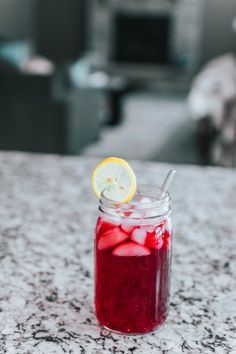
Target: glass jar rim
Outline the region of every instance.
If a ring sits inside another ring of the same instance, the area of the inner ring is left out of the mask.
[[[161,218],[168,216],[171,211],[170,203],[171,205],[171,198],[168,192],[165,192],[164,196],[160,200],[160,196],[162,193],[162,189],[157,186],[145,184],[140,184],[138,187],[134,197],[131,201],[125,203],[112,200],[105,196],[105,192],[101,193],[99,210],[102,214],[104,213],[110,216],[115,217],[121,219],[129,220]]]

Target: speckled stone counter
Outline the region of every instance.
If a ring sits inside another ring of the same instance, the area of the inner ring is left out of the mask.
[[[170,314],[166,325],[154,333],[142,336],[120,336],[100,329],[95,319],[93,305],[93,232],[96,216],[97,202],[90,189],[90,172],[98,160],[75,157],[65,157],[11,153],[0,153],[0,353],[15,354],[78,354],[82,353],[95,354],[122,353],[138,354],[219,353],[236,353],[236,216],[236,171],[215,168],[202,168],[190,166],[177,166],[177,174],[171,190],[173,201],[173,216],[175,232]],[[132,164],[140,182],[161,184],[169,166],[161,164],[137,162]]]

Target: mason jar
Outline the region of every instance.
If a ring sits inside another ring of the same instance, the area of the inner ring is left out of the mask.
[[[122,333],[140,334],[152,331],[159,327],[166,320],[169,308],[171,267],[172,229],[170,217],[171,209],[171,200],[168,192],[160,200],[161,188],[147,185],[142,185],[137,191],[133,199],[128,203],[119,203],[108,199],[102,194],[99,204],[99,214],[96,226],[95,239],[95,305],[96,315],[100,325],[110,330]]]

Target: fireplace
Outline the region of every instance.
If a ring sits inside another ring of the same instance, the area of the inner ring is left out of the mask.
[[[136,63],[140,66],[166,66],[176,67],[194,72],[199,64],[201,56],[201,45],[203,9],[203,2],[196,0],[108,0],[105,2],[91,0],[91,7],[90,48],[96,52],[107,62],[111,64],[115,62],[121,67],[125,66],[121,63]]]
[[[114,17],[113,38],[113,46],[112,61],[119,63],[155,64],[170,64],[171,62],[170,48],[171,32],[171,16],[168,14],[149,15],[151,14],[139,14],[119,13]]]

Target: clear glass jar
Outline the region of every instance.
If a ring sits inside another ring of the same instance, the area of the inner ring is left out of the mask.
[[[117,203],[102,196],[100,200],[98,221],[96,226],[95,249],[95,306],[97,319],[102,326],[108,329],[122,333],[130,333],[135,334],[153,331],[164,322],[168,314],[170,291],[172,232],[170,217],[171,207],[170,208],[171,199],[167,192],[163,199],[159,201],[160,188],[144,185],[136,193],[135,197],[128,203]]]

